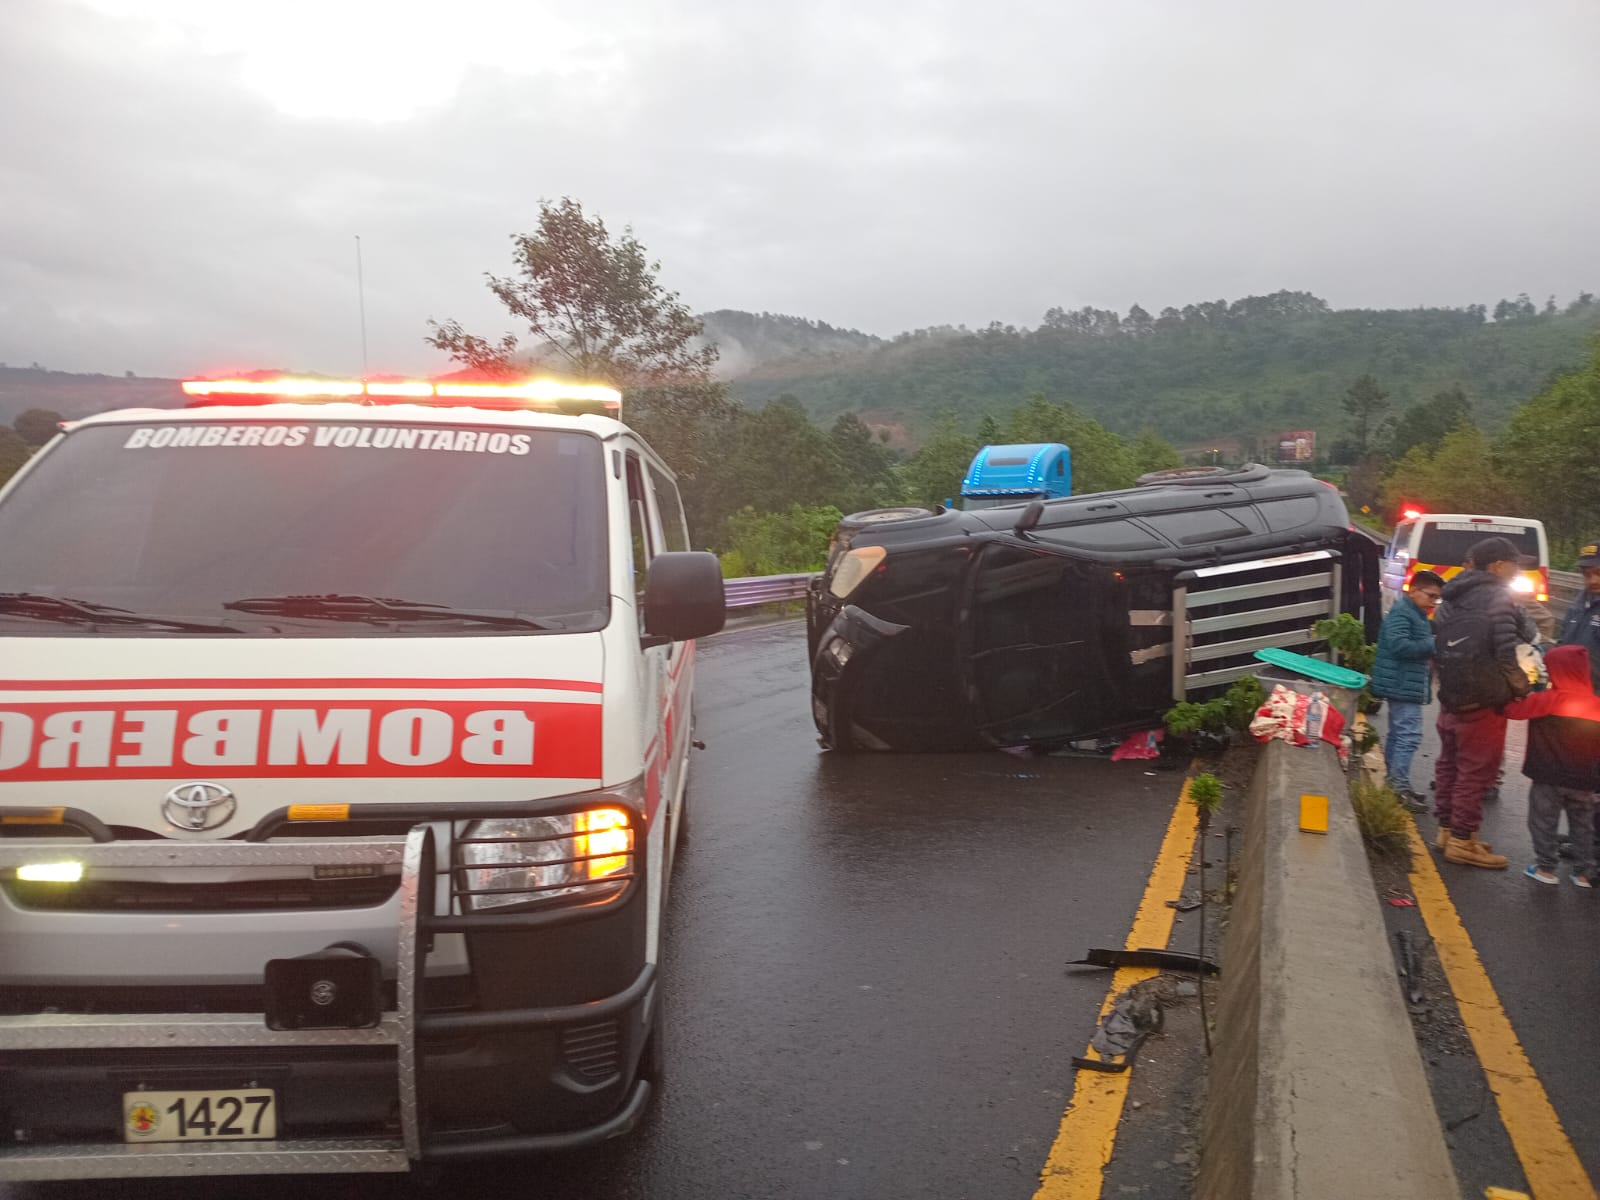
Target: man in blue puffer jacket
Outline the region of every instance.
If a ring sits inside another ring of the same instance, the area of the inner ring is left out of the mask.
[[[1428,615],[1438,603],[1444,584],[1440,575],[1425,570],[1414,573],[1407,594],[1396,601],[1382,623],[1371,680],[1371,693],[1385,700],[1388,713],[1388,733],[1384,749],[1388,786],[1410,806],[1420,811],[1426,807],[1426,799],[1411,788],[1410,768],[1422,738],[1422,709],[1432,698],[1430,663],[1435,651],[1434,632]]]

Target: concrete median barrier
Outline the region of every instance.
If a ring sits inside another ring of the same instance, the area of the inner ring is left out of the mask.
[[[1265,747],[1251,783],[1237,888],[1223,950],[1223,974],[1202,1134],[1202,1162],[1196,1194],[1202,1200],[1457,1200],[1461,1196],[1403,998],[1343,771],[1332,747],[1297,748],[1276,740]],[[1300,831],[1300,797],[1305,792],[1329,798],[1326,834]]]

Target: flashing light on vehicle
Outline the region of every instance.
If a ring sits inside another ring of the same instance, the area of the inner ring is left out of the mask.
[[[84,863],[73,861],[54,862],[20,865],[16,870],[17,879],[24,882],[75,883],[81,881],[84,871]]]
[[[1401,591],[1407,594],[1410,590],[1413,578],[1420,566],[1420,560],[1412,557],[1409,561],[1402,580]]]
[[[629,814],[621,808],[597,808],[574,813],[528,818],[489,819],[472,822],[456,841],[458,887],[461,898],[474,911],[556,902],[578,902],[614,896],[633,874],[634,832]]]
[[[585,859],[589,879],[601,879],[626,870],[628,865],[627,853],[632,849],[632,834],[627,813],[618,809],[595,809],[577,814],[576,826],[581,832],[576,841],[575,854]]]
[[[341,380],[281,377],[269,379],[237,379],[187,380],[181,385],[191,404],[224,403],[248,396],[262,402],[278,399],[295,400],[351,400],[363,403],[407,401],[448,404],[472,401],[472,406],[502,409],[521,409],[573,413],[591,412],[620,417],[621,397],[619,390],[605,385],[573,384],[545,379],[500,383],[466,382],[434,382],[423,380]]]
[[[184,381],[182,386],[185,393],[191,396],[238,395],[253,396],[276,396],[302,398],[325,398],[358,396],[363,394],[364,386],[360,381],[344,381],[291,378],[280,378],[268,380],[243,380],[237,379]]]
[[[1413,507],[1408,507],[1403,510],[1402,515],[1403,519],[1408,520],[1415,520],[1421,518],[1424,514],[1423,510]]]
[[[1532,594],[1535,590],[1533,582],[1524,574],[1518,574],[1511,583],[1511,589],[1515,592],[1527,594]]]

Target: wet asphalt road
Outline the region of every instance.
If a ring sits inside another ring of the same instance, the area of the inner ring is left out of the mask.
[[[451,1175],[439,1190],[448,1196],[526,1195],[548,1200],[700,1200],[725,1197],[1022,1200],[1032,1196],[1073,1082],[1069,1061],[1091,1034],[1109,976],[1062,967],[1090,946],[1122,946],[1181,785],[1180,770],[1086,758],[1021,758],[1005,755],[839,757],[819,752],[809,718],[803,627],[794,622],[732,630],[700,644],[697,733],[708,745],[694,760],[687,837],[670,900],[664,957],[667,1081],[644,1125],[631,1136],[589,1151]],[[278,1197],[385,1197],[409,1194],[411,1185],[383,1177],[128,1183],[0,1188],[2,1197]]]
[[[1436,857],[1444,882],[1530,1061],[1590,1178],[1600,1184],[1600,955],[1600,892],[1584,892],[1568,884],[1569,863],[1562,861],[1560,886],[1541,885],[1521,875],[1534,856],[1526,824],[1528,780],[1520,773],[1527,723],[1509,722],[1502,798],[1486,804],[1480,834],[1511,861],[1504,872],[1451,865]],[[1438,749],[1435,706],[1426,711],[1424,740],[1412,777],[1422,787],[1431,776]],[[1460,1155],[1493,1148],[1473,1146],[1473,1125],[1466,1122],[1450,1137]],[[1430,843],[1438,826],[1429,816],[1417,821]],[[1457,1111],[1471,1110],[1471,1095],[1450,1098]]]

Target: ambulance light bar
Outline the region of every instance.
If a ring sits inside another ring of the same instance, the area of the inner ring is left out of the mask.
[[[302,378],[280,378],[264,380],[221,379],[184,381],[182,386],[191,407],[212,404],[238,403],[246,396],[261,404],[275,400],[352,400],[360,403],[415,402],[447,405],[468,404],[475,407],[576,413],[589,412],[620,417],[621,393],[605,385],[578,385],[549,380],[532,380],[516,383],[470,383],[462,382],[329,380]]]

